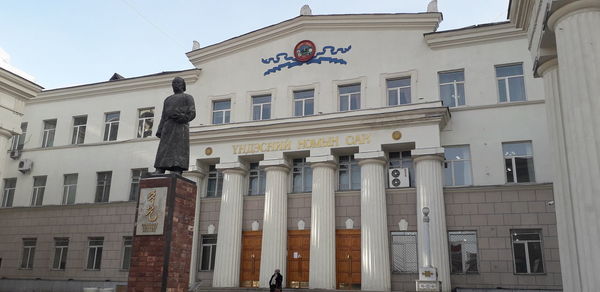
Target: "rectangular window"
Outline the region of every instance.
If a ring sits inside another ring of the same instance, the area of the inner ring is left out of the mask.
[[[75,202],[76,193],[77,189],[78,175],[77,173],[73,174],[65,174],[64,177],[63,194],[62,203],[63,205],[74,204]]]
[[[2,207],[12,207],[14,197],[16,189],[17,178],[7,178],[5,179],[4,180],[4,184],[2,200]]]
[[[105,116],[104,141],[113,141],[117,140],[118,131],[120,118],[120,112],[112,112],[110,113],[106,113]]]
[[[312,169],[308,163],[306,162],[306,158],[300,158],[296,159],[293,159],[293,192],[295,193],[312,192]]]
[[[498,87],[499,98],[499,102],[506,102],[525,101],[526,97],[522,64],[516,64],[512,65],[499,65],[495,67]]]
[[[21,134],[18,135],[14,135],[12,141],[11,150],[22,150],[24,146],[26,135],[28,123],[27,122],[23,122],[22,124],[21,122]]]
[[[35,238],[23,238],[23,250],[21,263],[20,268],[23,269],[31,269],[33,268],[33,264],[37,239]]]
[[[146,168],[141,168],[137,169],[132,169],[131,172],[132,176],[131,177],[131,182],[129,200],[132,201],[136,201],[138,200],[139,188],[139,182],[142,176],[148,173],[148,169]]]
[[[154,119],[154,108],[145,108],[143,109],[138,109],[138,123],[137,138],[144,138],[152,136],[153,123]]]
[[[470,150],[468,145],[464,146],[450,146],[445,147],[444,177],[445,181],[445,186],[459,186],[470,185],[472,184],[471,171]]]
[[[266,186],[266,172],[259,168],[259,163],[250,163],[249,178],[249,191],[248,195],[252,196],[253,195],[264,195]]]
[[[338,87],[339,97],[339,106],[340,104],[339,110],[344,111],[355,110],[360,109],[361,89],[361,84],[354,84],[352,85],[346,85]]]
[[[262,95],[258,96],[252,96],[252,102],[253,120],[267,120],[271,118],[271,95]]]
[[[400,152],[389,152],[388,155],[389,161],[388,168],[408,168],[409,173],[410,187],[415,186],[415,178],[414,171],[413,162],[411,154],[411,151],[404,151]]]
[[[417,240],[417,232],[392,232],[392,272],[413,273],[418,273],[418,263]]]
[[[216,165],[210,165],[209,167],[207,187],[207,197],[221,197],[222,193],[223,185],[223,175],[221,171],[216,169]]]
[[[43,202],[43,199],[44,195],[47,176],[34,176],[33,193],[32,192],[31,206],[41,206]]]
[[[502,143],[505,163],[506,177],[508,183],[515,183],[534,182],[535,180],[532,147],[531,142],[515,142],[511,143]]]
[[[59,270],[65,270],[66,266],[67,255],[69,243],[69,239],[67,238],[55,238],[54,240],[55,244],[54,253],[54,258],[53,262],[52,269]]]
[[[212,123],[215,124],[226,124],[230,123],[231,107],[231,100],[223,100],[219,101],[213,101]]]
[[[314,89],[309,89],[311,90],[295,91],[293,92],[294,98],[294,116],[308,116],[314,114]]]
[[[53,145],[55,134],[57,122],[56,118],[52,120],[45,120],[43,123],[44,127],[43,132],[42,147],[44,148],[48,147],[52,147]]]
[[[129,236],[125,236],[127,237],[123,237],[123,251],[122,264],[121,268],[124,270],[128,270],[130,267],[132,251],[132,246],[133,238]]]
[[[217,236],[215,235],[203,235],[202,238],[201,252],[200,271],[209,271],[214,270],[216,250]]]
[[[386,81],[388,96],[388,105],[392,106],[396,105],[407,104],[411,103],[411,77],[405,77],[403,78],[395,79],[391,79]]]
[[[474,273],[478,273],[478,262],[477,237],[475,231],[449,231],[448,234],[449,249],[451,265],[451,273],[455,274]]]
[[[539,274],[544,273],[543,253],[542,246],[541,230],[511,230],[515,273],[518,274]]]
[[[443,102],[443,105],[449,107],[454,107],[458,106],[465,105],[464,73],[464,70],[456,70],[458,71],[446,72],[442,72],[438,73],[439,77],[440,91],[440,98]]]
[[[109,198],[111,181],[112,174],[111,170],[107,172],[98,172],[97,175],[97,185],[95,197],[95,202],[108,202]]]
[[[102,257],[104,237],[89,237],[88,240],[88,252],[86,270],[100,270]]]
[[[86,128],[87,122],[87,116],[75,116],[77,117],[73,117],[73,128],[72,139],[71,144],[83,144],[85,139]]]
[[[339,185],[339,191],[350,190],[360,190],[361,186],[361,171],[357,161],[355,160],[353,154],[348,156],[339,156],[339,167],[338,171]]]

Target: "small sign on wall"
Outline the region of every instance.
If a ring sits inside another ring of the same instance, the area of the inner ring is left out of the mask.
[[[138,212],[136,231],[136,235],[162,235],[164,231],[164,224],[168,187],[162,187],[160,188],[142,188],[140,191],[140,198]]]

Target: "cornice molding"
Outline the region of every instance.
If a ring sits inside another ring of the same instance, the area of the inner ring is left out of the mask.
[[[201,69],[191,69],[180,71],[168,72],[151,75],[104,82],[50,90],[41,92],[38,97],[27,101],[28,104],[40,103],[68,99],[85,97],[99,95],[104,95],[146,89],[164,87],[169,87],[173,78],[180,75],[187,83],[192,84],[196,82],[199,78]]]
[[[510,3],[510,9],[508,17],[513,24],[514,24],[516,28],[521,29],[527,31],[531,21],[532,12],[535,5],[535,0],[511,0]]]
[[[425,40],[430,48],[440,48],[452,46],[461,46],[475,44],[484,42],[501,40],[513,38],[526,38],[526,32],[515,27],[513,23],[507,22],[505,23],[495,24],[455,30],[432,33],[424,35]]]
[[[441,130],[450,118],[448,108],[441,106],[441,101],[432,102],[403,106],[361,110],[346,112],[325,114],[306,117],[286,118],[262,121],[256,121],[232,124],[190,127],[190,144],[201,144],[230,141],[235,140],[275,138],[280,137],[289,137],[290,133],[297,135],[307,135],[314,134],[335,133],[341,129],[348,130],[365,130],[390,126],[395,128],[399,125],[406,126],[430,124],[438,124]]]
[[[317,30],[322,29],[332,30],[337,29],[395,29],[399,28],[414,29],[421,29],[435,31],[442,19],[441,13],[402,13],[400,14],[360,14],[338,15],[312,15],[300,16],[263,28],[229,39],[219,43],[202,48],[186,53],[191,63],[199,68],[203,62],[237,52],[254,46],[263,44],[268,41],[285,36],[298,31],[309,29]]]
[[[21,77],[7,70],[0,68],[0,92],[3,92],[9,95],[20,99],[27,100],[33,98],[39,94],[43,88],[43,87],[39,85]]]

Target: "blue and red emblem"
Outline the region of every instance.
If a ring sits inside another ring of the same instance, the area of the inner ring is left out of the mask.
[[[312,41],[308,40],[304,40],[302,41],[301,41],[295,46],[294,51],[294,56],[297,61],[302,62],[306,62],[313,58],[315,56],[316,52],[316,47],[314,43]]]

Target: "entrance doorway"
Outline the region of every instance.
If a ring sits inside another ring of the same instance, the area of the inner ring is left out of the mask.
[[[262,242],[262,231],[242,231],[242,244],[240,280],[240,287],[259,287],[260,265]]]
[[[309,274],[310,248],[310,230],[288,230],[288,238],[287,275],[287,287],[294,288],[308,288]]]
[[[336,230],[336,271],[337,289],[352,290],[360,290],[361,284],[361,237],[359,229],[349,229],[347,230]]]

